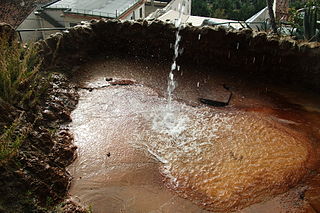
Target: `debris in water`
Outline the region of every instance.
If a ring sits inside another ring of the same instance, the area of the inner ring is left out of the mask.
[[[224,102],[212,100],[209,99],[199,98],[199,101],[204,104],[216,107],[224,107],[229,105],[232,95],[232,94],[231,92],[227,102]]]
[[[131,85],[135,84],[135,82],[131,80],[116,80],[109,83],[112,85]]]

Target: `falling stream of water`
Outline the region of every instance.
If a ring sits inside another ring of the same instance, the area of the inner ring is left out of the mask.
[[[178,5],[179,15],[174,24],[177,29],[175,36],[176,38],[174,46],[174,54],[173,61],[170,72],[168,77],[167,94],[167,99],[168,101],[166,107],[159,109],[161,113],[156,113],[151,115],[153,119],[153,126],[152,124],[153,129],[160,133],[168,134],[176,137],[180,135],[180,133],[184,131],[188,119],[182,112],[181,114],[181,109],[177,108],[172,102],[173,98],[173,93],[177,85],[177,83],[174,78],[174,71],[180,71],[180,67],[177,63],[177,59],[179,55],[182,51],[179,46],[181,39],[180,31],[183,27],[182,16],[184,12],[186,6],[184,1]],[[153,154],[155,153],[150,153]]]
[[[185,9],[185,2],[183,1],[181,5],[180,3],[178,7],[179,11],[179,15],[178,19],[176,19],[174,24],[177,29],[176,36],[176,38],[174,46],[174,55],[173,62],[171,68],[171,70],[169,74],[168,81],[167,94],[168,92],[168,109],[171,110],[172,110],[172,99],[173,93],[176,87],[176,83],[174,79],[174,71],[177,70],[178,70],[179,72],[180,68],[177,64],[177,59],[179,55],[179,44],[181,40],[180,30],[182,29],[183,25],[182,19],[182,15]]]

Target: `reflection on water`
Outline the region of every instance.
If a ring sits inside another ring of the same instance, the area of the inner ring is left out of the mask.
[[[319,116],[316,112],[308,113],[266,98],[257,90],[258,95],[247,93],[241,88],[234,92],[236,97],[232,100],[233,106],[222,110],[198,105],[174,101],[171,114],[166,113],[166,100],[161,97],[161,91],[166,91],[162,84],[166,79],[161,79],[158,74],[162,72],[160,68],[154,68],[153,75],[145,74],[146,65],[125,63],[117,61],[112,61],[105,64],[88,65],[82,69],[88,76],[82,75],[84,79],[77,79],[86,85],[106,85],[105,77],[134,78],[137,82],[155,86],[151,89],[140,84],[125,86],[113,86],[92,90],[81,90],[79,105],[72,115],[73,120],[71,128],[75,135],[75,142],[78,147],[79,157],[69,169],[74,177],[70,193],[75,198],[93,207],[94,212],[133,212],[208,212],[203,209],[225,212],[229,210],[236,210],[258,202],[264,201],[245,209],[242,212],[304,212],[312,205],[303,198],[311,199],[313,205],[319,203],[319,198],[313,194],[317,188],[310,189],[305,184],[294,187],[313,171],[317,164],[316,149],[318,142]],[[223,96],[224,92],[219,90],[218,84],[206,77],[207,87],[203,89],[197,87],[197,82],[202,80],[193,76],[194,84],[189,83],[190,73],[185,69],[186,81],[180,80],[176,96],[190,103],[198,97],[210,95],[210,86],[215,85],[216,97]],[[277,195],[289,191],[282,195]]]

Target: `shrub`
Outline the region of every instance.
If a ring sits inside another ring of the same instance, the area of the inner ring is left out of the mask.
[[[27,129],[25,128],[20,128],[21,120],[20,118],[19,118],[12,123],[9,127],[5,127],[3,134],[0,135],[0,165],[4,163],[13,157],[18,151],[20,146],[25,139],[27,135]]]
[[[3,37],[5,38],[0,38],[0,97],[4,100],[11,104],[16,104],[23,99],[24,94],[28,93],[33,89],[29,87],[30,82],[34,80],[38,71],[39,71],[41,63],[41,59],[38,57],[36,45],[32,44],[28,45],[23,45],[17,41],[9,42],[7,38]]]
[[[5,109],[5,105],[9,106],[11,105],[17,107],[25,106],[29,107],[35,103],[38,96],[39,90],[37,87],[40,78],[38,74],[41,64],[41,60],[38,56],[38,52],[36,47],[34,44],[24,45],[16,40],[9,39],[9,37],[4,34],[0,36],[0,103]],[[23,113],[17,118],[20,113],[11,113],[15,114],[15,120],[6,119],[6,115],[17,109],[13,107],[8,109],[10,111],[0,112],[4,118],[0,127],[0,165],[11,159],[18,151],[20,146],[25,139],[26,135],[25,128],[21,128],[22,121],[21,117]],[[1,125],[7,125],[4,127]]]

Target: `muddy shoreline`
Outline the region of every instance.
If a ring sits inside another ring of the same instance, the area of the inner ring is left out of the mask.
[[[27,137],[19,149],[18,153],[6,163],[0,165],[0,169],[1,173],[0,180],[2,187],[0,188],[1,200],[0,212],[46,212],[67,198],[67,194],[70,184],[71,177],[66,168],[69,164],[73,162],[76,156],[76,148],[73,144],[73,136],[65,125],[71,121],[70,115],[71,111],[75,108],[78,100],[78,95],[75,86],[71,84],[63,74],[51,72],[45,72],[39,83],[38,87],[46,90],[41,94],[40,103],[28,109],[19,109],[12,107],[11,112],[15,111],[16,118],[20,117],[20,131],[26,130]],[[65,203],[60,205],[59,208],[74,209],[85,210],[70,201],[66,201]]]

